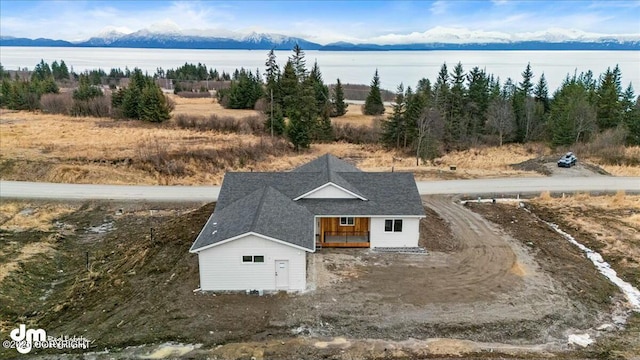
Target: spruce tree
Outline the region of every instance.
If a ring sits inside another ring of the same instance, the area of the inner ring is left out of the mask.
[[[618,67],[612,71],[609,67],[606,71],[600,78],[599,84],[596,92],[597,94],[597,108],[598,126],[602,129],[606,129],[615,127],[621,123],[623,113],[620,98],[621,92]]]
[[[366,98],[365,103],[363,107],[363,113],[366,115],[378,115],[383,114],[385,110],[384,105],[382,99],[380,88],[380,81],[377,68],[374,75],[372,80],[369,93]]]
[[[548,87],[544,73],[542,73],[536,86],[534,90],[534,95],[535,99],[543,105],[544,111],[546,113],[548,113],[550,108],[550,103],[548,93]]]
[[[298,79],[303,80],[306,78],[307,74],[306,65],[305,54],[301,47],[296,43],[293,49],[293,55],[290,59],[294,67],[295,73]]]
[[[392,108],[392,113],[382,124],[382,134],[381,138],[383,143],[388,146],[398,148],[400,147],[400,141],[401,137],[404,132],[404,115],[406,108],[404,89],[402,82],[397,89],[395,99]]]
[[[347,110],[347,105],[344,98],[344,91],[341,83],[339,77],[336,82],[332,96],[332,101],[333,107],[332,116],[342,116],[346,114]]]

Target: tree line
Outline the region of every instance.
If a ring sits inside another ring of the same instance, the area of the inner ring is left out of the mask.
[[[544,72],[535,83],[534,75],[529,63],[522,73],[522,78],[518,83],[508,77],[502,84],[500,79],[477,67],[465,72],[462,64],[458,62],[450,72],[444,63],[434,84],[428,79],[421,79],[416,88],[398,86],[393,112],[384,121],[381,141],[389,147],[415,152],[417,158],[427,159],[436,156],[440,147],[446,150],[467,148],[479,143],[493,143],[499,146],[506,142],[524,143],[531,141],[546,141],[555,146],[570,145],[580,141],[588,141],[599,132],[615,128],[624,133],[628,144],[640,144],[640,106],[630,83],[624,91],[621,85],[621,73],[619,67],[610,68],[597,78],[589,71],[566,77],[559,88],[550,96]]]
[[[384,117],[385,108],[381,94],[379,73],[375,70],[362,111],[366,114],[378,116],[380,127],[379,141],[387,147],[399,149],[423,159],[433,158],[443,151],[466,148],[479,144],[525,143],[532,141],[545,141],[555,146],[569,145],[591,139],[600,132],[615,129],[624,134],[626,144],[640,144],[640,107],[631,84],[622,89],[620,67],[609,68],[597,77],[590,71],[568,75],[557,90],[550,95],[544,72],[537,79],[529,63],[518,81],[509,78],[504,81],[476,66],[467,72],[459,61],[452,69],[443,63],[435,80],[421,79],[414,88],[400,84],[397,89],[391,112]],[[304,51],[296,45],[283,68],[279,67],[274,50],[267,54],[264,74],[258,70],[236,69],[232,74],[220,73],[201,64],[189,64],[165,71],[159,67],[152,77],[137,69],[111,69],[109,73],[99,69],[77,74],[62,61],[49,65],[43,61],[36,65],[29,79],[11,78],[0,64],[0,105],[10,108],[32,110],[37,109],[42,95],[59,93],[58,82],[77,81],[78,85],[73,94],[74,103],[69,112],[73,115],[104,115],[104,110],[94,111],[96,101],[105,97],[98,85],[129,78],[129,85],[118,90],[114,85],[108,111],[111,116],[161,122],[168,119],[172,106],[154,80],[160,78],[195,81],[229,81],[228,87],[219,89],[215,95],[223,106],[234,109],[258,108],[265,113],[265,130],[275,136],[286,136],[296,149],[307,148],[313,142],[335,141],[337,137],[330,118],[344,115],[347,111],[342,84],[338,78],[331,92],[324,82],[318,63],[307,66]]]
[[[118,69],[111,69],[109,75],[100,69],[77,74],[69,70],[64,62],[54,61],[51,66],[43,60],[34,67],[29,78],[23,79],[17,75],[13,80],[0,64],[0,78],[3,82],[0,86],[0,106],[17,110],[24,110],[53,109],[53,112],[66,114],[74,116],[111,116],[115,118],[137,119],[153,122],[161,122],[169,119],[173,106],[163,93],[161,88],[156,84],[154,78],[145,74],[137,68],[123,72]],[[113,93],[110,100],[106,98],[102,90],[99,86],[104,78],[115,78],[120,79],[126,77],[130,80],[128,86],[117,89],[113,86]],[[68,81],[72,79],[77,82],[77,86],[71,94],[71,99],[60,93],[57,81]]]

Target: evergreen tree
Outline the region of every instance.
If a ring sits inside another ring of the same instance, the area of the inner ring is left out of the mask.
[[[296,98],[298,94],[300,86],[298,80],[293,64],[289,59],[284,68],[282,76],[280,80],[279,84],[282,100],[281,99],[283,112],[285,117],[290,117],[290,113],[293,111],[296,106]]]
[[[450,101],[450,95],[449,72],[446,63],[443,63],[438,74],[438,76],[434,85],[434,96],[436,109],[440,112],[442,120],[445,124],[445,129],[450,119],[449,107]],[[449,148],[452,143],[449,133],[445,130],[445,135],[443,135],[445,145]]]
[[[625,120],[625,124],[627,128],[628,132],[627,139],[627,144],[632,145],[640,145],[640,96],[636,100],[635,105],[626,113]]]
[[[230,88],[218,91],[218,97],[221,103],[225,108],[238,109],[253,109],[257,101],[261,98],[265,96],[261,80],[259,74],[254,75],[251,71],[247,71],[243,68],[238,72],[235,80],[232,80]]]
[[[528,63],[525,69],[522,73],[523,80],[522,81],[519,85],[519,90],[524,94],[525,98],[531,95],[534,86],[532,80],[534,76],[532,71],[531,68],[530,63]]]
[[[139,110],[140,112],[140,119],[144,121],[153,122],[161,122],[170,119],[170,112],[171,110],[168,105],[166,98],[158,86],[145,86],[141,93]]]
[[[73,91],[73,96],[74,100],[78,100],[82,101],[91,99],[96,97],[103,96],[102,91],[98,87],[91,85],[90,81],[87,75],[81,74],[79,78],[79,87]]]
[[[465,96],[465,86],[464,88],[465,75],[462,64],[459,62],[454,68],[453,72],[450,74],[452,82],[452,86],[449,93],[446,121],[445,122],[445,139],[451,144],[460,144],[466,133],[466,126],[463,111]]]
[[[307,75],[306,65],[305,54],[301,47],[297,43],[293,49],[293,54],[290,59],[293,65],[297,78],[301,80],[301,81],[305,79]]]
[[[469,133],[471,136],[478,137],[481,133],[486,121],[486,114],[490,99],[490,94],[489,81],[484,70],[480,70],[478,67],[474,67],[467,75],[468,87],[467,96],[465,100],[466,104],[466,113],[470,121]]]
[[[284,117],[281,105],[278,103],[273,103],[273,111],[271,111],[271,108],[267,109],[266,112],[265,130],[268,132],[278,136],[285,134],[285,124]]]
[[[621,92],[619,76],[619,70],[617,67],[613,71],[608,68],[604,74],[600,77],[599,85],[596,92],[597,94],[597,113],[598,125],[600,129],[606,129],[615,127],[622,122],[623,116],[623,111],[620,99]]]
[[[51,69],[48,64],[44,62],[41,58],[41,62],[36,65],[32,74],[31,80],[34,81],[43,81],[53,76],[52,75]]]
[[[266,94],[270,99],[273,95],[274,101],[278,102],[280,98],[278,84],[280,76],[280,72],[279,67],[276,60],[276,56],[273,49],[268,52],[267,60],[265,63],[266,69],[265,73],[266,87]]]
[[[549,129],[551,130],[552,142],[553,145],[570,145],[582,140],[586,140],[597,128],[596,119],[597,115],[596,108],[589,103],[589,94],[588,85],[575,76],[571,79],[565,80],[560,89],[555,92],[551,106],[551,110],[549,120]]]
[[[534,94],[535,100],[543,105],[544,113],[548,113],[550,109],[550,102],[548,94],[548,87],[544,73],[542,73],[536,86],[534,90]]]
[[[336,82],[332,96],[332,101],[333,107],[332,116],[342,116],[346,114],[347,110],[347,105],[344,98],[344,91],[341,83],[339,77]]]
[[[624,123],[627,130],[627,144],[632,145],[640,145],[640,96],[636,99],[631,82],[626,89],[623,95],[624,119]]]
[[[366,115],[378,115],[383,114],[385,110],[384,105],[382,99],[380,88],[380,81],[377,68],[374,75],[372,80],[369,93],[366,98],[365,103],[363,107],[363,113]]]
[[[381,141],[386,145],[390,147],[400,148],[400,142],[401,138],[404,133],[404,116],[406,108],[404,89],[402,82],[397,88],[396,95],[392,109],[392,113],[382,124],[382,130]]]
[[[322,74],[316,61],[314,64],[307,78],[304,80],[303,87],[310,89],[310,93],[312,93],[315,100],[315,117],[315,122],[312,118],[312,138],[315,140],[325,141],[333,139],[333,130],[331,124],[330,115],[332,110],[332,106],[329,97],[329,92],[328,87],[323,83]]]
[[[172,109],[162,91],[152,78],[142,73],[140,69],[136,68],[130,73],[128,86],[121,89],[112,95],[112,107],[116,110],[115,114],[124,118],[133,119],[140,119],[152,122],[161,122],[170,118],[170,113]]]

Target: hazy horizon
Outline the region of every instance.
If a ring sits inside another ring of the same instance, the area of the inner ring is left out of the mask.
[[[152,32],[172,32],[235,36],[252,32],[279,34],[301,38],[321,44],[342,41],[360,43],[393,44],[416,41],[439,36],[446,30],[451,38],[466,41],[469,36],[483,38],[508,37],[521,38],[540,37],[549,32],[563,36],[591,37],[595,34],[614,37],[625,36],[640,40],[640,1],[510,1],[504,0],[482,1],[383,1],[267,1],[69,1],[0,1],[0,35],[33,38],[40,37],[73,41],[82,41],[99,34],[116,31],[127,34],[143,29]]]

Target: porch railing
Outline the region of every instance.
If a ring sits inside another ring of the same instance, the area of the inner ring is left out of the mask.
[[[348,242],[356,243],[369,242],[369,231],[326,231],[323,238],[325,243],[330,242],[339,242],[350,243]]]

